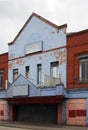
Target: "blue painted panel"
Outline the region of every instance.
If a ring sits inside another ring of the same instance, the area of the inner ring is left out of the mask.
[[[50,88],[45,87],[47,88],[42,88],[40,89],[40,93],[41,95],[39,96],[61,96],[61,95],[65,97],[65,95],[63,95],[63,93],[64,89],[65,89],[63,85],[58,85],[54,87],[48,87]]]
[[[56,94],[56,87],[52,88],[46,88],[40,89],[40,96],[55,96]]]
[[[6,91],[5,90],[1,90],[3,91],[0,91],[0,96],[1,100],[3,98],[5,98]]]
[[[75,89],[68,91],[68,98],[88,98],[88,89],[76,89],[74,90]]]
[[[6,109],[7,117],[8,122],[9,120],[10,116],[9,118],[10,113],[10,109],[9,106],[10,108],[9,103],[7,100],[7,111]]]
[[[66,102],[65,98],[62,102],[62,124],[65,124],[66,122]]]

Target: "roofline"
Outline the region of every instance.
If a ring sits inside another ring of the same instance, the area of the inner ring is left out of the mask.
[[[18,33],[17,35],[12,42],[8,43],[8,45],[10,45],[14,43],[20,34],[26,26],[33,16],[35,16],[44,22],[47,23],[55,28],[59,29],[63,28],[67,28],[67,24],[64,24],[59,26],[53,23],[39,15],[35,13],[32,13],[31,15],[25,23],[21,29]]]
[[[84,29],[86,30],[83,30],[76,32],[67,33],[67,37],[78,35],[84,33],[88,32],[88,29]]]
[[[6,53],[1,53],[0,56],[5,55],[7,54],[8,56],[8,52],[4,52]]]

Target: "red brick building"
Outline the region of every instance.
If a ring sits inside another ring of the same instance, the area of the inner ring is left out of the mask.
[[[66,124],[73,125],[88,125],[88,92],[88,29],[82,31],[74,33],[71,33],[67,35],[67,83],[68,95],[68,99],[66,103]]]
[[[83,88],[88,87],[88,29],[86,30],[85,30],[75,33],[68,34],[67,39],[67,45],[68,43],[67,48],[67,76],[68,74],[67,79],[67,87],[68,89],[75,88]]]
[[[5,89],[6,87],[6,81],[8,78],[8,53],[3,53],[5,54],[1,54],[0,57],[0,89]]]
[[[1,54],[0,57],[0,92],[2,95],[4,91],[7,87],[8,73],[8,53],[3,53],[5,54]],[[2,99],[0,99],[0,120],[7,120],[7,101],[6,101]]]

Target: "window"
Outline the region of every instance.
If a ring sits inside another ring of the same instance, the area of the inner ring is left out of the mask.
[[[80,59],[79,72],[79,80],[82,81],[88,81],[88,58],[82,58],[84,59]]]
[[[2,115],[0,116],[4,116],[4,111],[2,109],[0,114]]]
[[[51,64],[50,71],[50,75],[53,77],[58,77],[58,62],[52,62]]]
[[[18,76],[18,69],[14,69],[13,72],[13,80],[17,80],[16,79]]]
[[[86,110],[84,109],[79,109],[81,110],[77,109],[79,110],[69,110],[69,116],[70,118],[83,117],[84,116],[85,118],[86,114]]]
[[[3,71],[0,71],[0,89],[2,89],[3,85]]]
[[[30,72],[29,66],[26,66],[25,69],[25,74],[26,78],[28,78],[29,80],[30,76],[29,74],[30,74],[29,70]]]
[[[43,65],[39,64],[37,66],[37,84],[41,84],[42,76],[42,66]]]

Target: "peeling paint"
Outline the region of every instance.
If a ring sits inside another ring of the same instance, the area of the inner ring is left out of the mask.
[[[8,69],[12,70],[10,69],[14,68],[14,65],[12,61],[11,63],[8,64]]]
[[[11,59],[15,58],[15,52],[14,54],[10,54],[9,57],[9,59]]]
[[[21,33],[15,41],[10,47],[9,45],[9,77],[8,79],[12,84],[13,80],[13,74],[11,69],[16,68],[19,70],[19,74],[21,74],[25,76],[25,67],[28,66],[30,67],[30,77],[31,81],[33,79],[34,84],[37,85],[37,65],[40,64],[42,65],[42,79],[43,81],[43,76],[48,75],[50,75],[50,64],[53,62],[59,61],[60,66],[59,64],[58,78],[59,78],[66,83],[66,66],[65,62],[66,62],[65,58],[66,54],[64,53],[66,53],[64,49],[66,48],[66,34],[65,36],[64,31],[61,27],[59,30],[59,34],[57,31],[58,31],[58,28],[55,27],[55,28],[42,21],[37,19],[34,16],[32,20],[31,18],[31,22],[27,23],[27,26],[23,29]],[[39,50],[37,53],[36,51],[27,55],[25,53],[25,46],[32,43],[36,43],[38,41],[43,41],[42,44],[42,50]],[[59,76],[59,73],[63,74]],[[12,62],[13,60],[14,62],[14,63]]]
[[[65,64],[66,62],[66,58],[62,56],[61,56],[59,60],[59,65]]]
[[[22,59],[18,59],[17,61],[16,59],[16,64],[18,64],[20,66],[24,64],[24,60]]]
[[[8,68],[9,70],[13,69],[16,65],[16,64],[20,66],[21,66],[26,62],[22,59],[18,59],[15,61],[13,61],[8,64]]]
[[[59,73],[59,81],[62,82],[62,75],[63,74]]]
[[[54,55],[56,59],[59,59],[59,65],[65,64],[66,62],[66,50],[65,49],[63,50],[59,49],[61,50],[56,50],[54,51]]]

